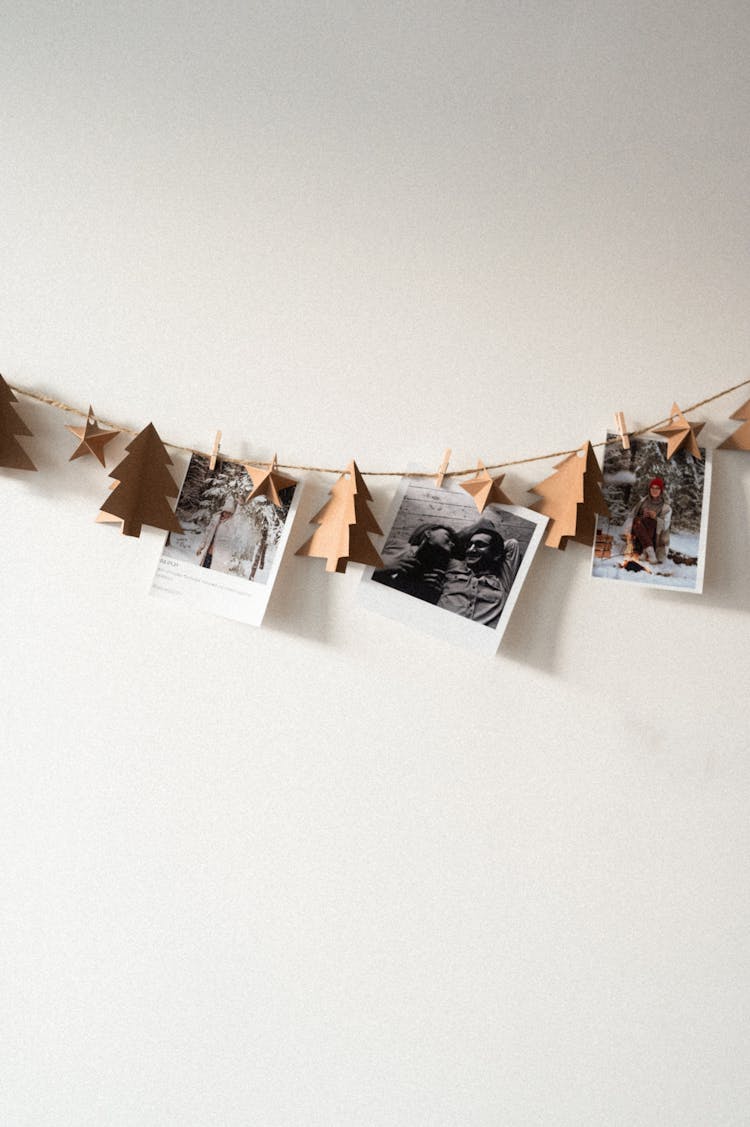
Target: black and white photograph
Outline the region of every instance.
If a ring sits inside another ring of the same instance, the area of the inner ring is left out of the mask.
[[[698,459],[683,449],[667,459],[667,442],[656,438],[633,438],[628,449],[610,432],[604,454],[602,491],[609,509],[609,517],[598,516],[592,564],[592,577],[616,580],[642,586],[702,592],[703,583],[711,471],[711,450],[699,446],[702,457]]]
[[[466,647],[489,654],[495,653],[546,526],[547,518],[523,507],[492,504],[480,514],[471,498],[452,483],[438,489],[404,477],[394,500],[386,527],[389,529],[381,554],[384,566],[380,569],[366,568],[359,591],[359,600],[364,606]]]
[[[254,485],[243,465],[218,459],[213,471],[206,456],[192,454],[175,511],[183,531],[168,534],[152,588],[153,593],[174,597],[185,597],[213,613],[259,625],[264,613],[296,509],[300,487],[292,486],[280,492],[281,506],[275,506],[265,495],[249,499]]]

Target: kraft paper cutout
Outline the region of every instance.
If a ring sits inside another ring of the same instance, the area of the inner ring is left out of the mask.
[[[97,422],[91,404],[85,425],[81,427],[76,427],[66,424],[66,428],[79,439],[79,445],[71,455],[69,461],[91,454],[97,458],[102,466],[106,466],[104,447],[119,434],[119,430],[109,430],[100,429]]]
[[[120,524],[122,523],[121,518],[104,512],[100,510],[95,519],[95,523],[111,523]],[[109,484],[108,489],[110,492],[117,488],[120,482],[116,480]]]
[[[18,442],[15,436],[33,437],[32,433],[16,412],[12,405],[17,400],[11,389],[0,374],[0,467],[36,471],[36,467]]]
[[[746,451],[750,451],[750,400],[748,400],[729,417],[734,420],[745,423],[741,426],[717,448],[722,449]]]
[[[385,565],[369,539],[369,533],[381,534],[382,531],[369,510],[368,504],[372,499],[355,462],[351,461],[347,469],[330,489],[331,498],[310,521],[320,526],[308,541],[297,550],[296,555],[326,559],[326,571],[344,573],[348,563],[353,562],[381,568]]]
[[[597,514],[609,517],[609,510],[601,490],[602,474],[590,443],[587,441],[574,453],[555,466],[556,472],[532,488],[530,492],[539,494],[541,499],[530,507],[550,518],[545,543],[549,547],[564,550],[569,538],[591,546],[594,542]]]
[[[704,424],[691,424],[687,421],[676,403],[673,403],[670,422],[667,426],[654,429],[654,433],[662,435],[668,438],[667,455],[669,461],[676,452],[683,448],[695,458],[702,460],[702,456],[697,442],[697,438]]]
[[[253,466],[247,463],[245,467],[252,481],[253,487],[248,499],[252,499],[258,496],[265,496],[278,508],[283,504],[279,495],[281,491],[297,484],[296,479],[281,474],[277,469],[277,457],[275,453],[272,460],[267,466]]]
[[[149,423],[126,447],[127,455],[109,474],[114,480],[110,496],[101,507],[100,520],[107,523],[109,518],[122,521],[122,534],[139,538],[143,524],[167,531],[182,532],[181,526],[166,498],[178,496],[178,487],[166,467],[173,464],[153,424]]]
[[[470,481],[461,483],[461,488],[472,496],[479,512],[482,513],[487,505],[491,503],[506,505],[513,505],[512,500],[501,490],[501,484],[504,479],[504,474],[492,478],[480,459],[477,464],[477,470],[475,478]]]

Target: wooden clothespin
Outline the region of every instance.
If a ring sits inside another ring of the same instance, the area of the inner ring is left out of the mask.
[[[221,436],[222,432],[217,430],[209,462],[209,471],[214,472],[220,447]]]
[[[442,488],[444,478],[448,468],[452,449],[448,448],[444,452],[442,461],[435,480],[435,485],[437,489]]]
[[[630,449],[630,440],[628,432],[627,433],[624,413],[620,411],[615,414],[616,427],[621,440],[623,449],[628,450]]]

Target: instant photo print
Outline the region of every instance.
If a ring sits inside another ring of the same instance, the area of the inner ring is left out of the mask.
[[[193,454],[191,458],[175,512],[183,531],[168,535],[153,583],[152,593],[161,597],[185,601],[203,610],[253,625],[260,625],[267,606],[296,511],[301,489],[299,484],[280,490],[278,506],[266,496],[250,497],[254,485],[244,466],[219,459],[211,471],[207,457]]]
[[[602,490],[609,509],[609,518],[598,517],[592,563],[592,576],[646,587],[701,592],[703,585],[711,472],[711,449],[700,447],[700,459],[682,449],[667,459],[667,442],[661,439],[646,437],[631,439],[630,449],[626,450],[619,441],[609,441],[604,452]],[[607,440],[618,437],[610,433]]]
[[[425,632],[485,655],[496,652],[544,531],[548,518],[520,506],[492,504],[480,514],[471,498],[452,484],[439,489],[404,477],[399,486],[386,522],[388,532],[382,551],[383,569],[366,568],[357,592],[360,605]]]

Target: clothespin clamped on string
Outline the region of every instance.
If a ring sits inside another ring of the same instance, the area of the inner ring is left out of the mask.
[[[444,452],[442,461],[435,480],[435,487],[438,489],[442,488],[444,478],[447,471],[451,455],[451,449],[447,448]]]
[[[615,414],[616,427],[621,440],[623,449],[628,451],[630,448],[630,439],[626,427],[625,418],[624,413],[620,411]]]
[[[209,471],[212,472],[215,470],[217,458],[219,453],[221,437],[222,432],[217,430],[209,462]]]

